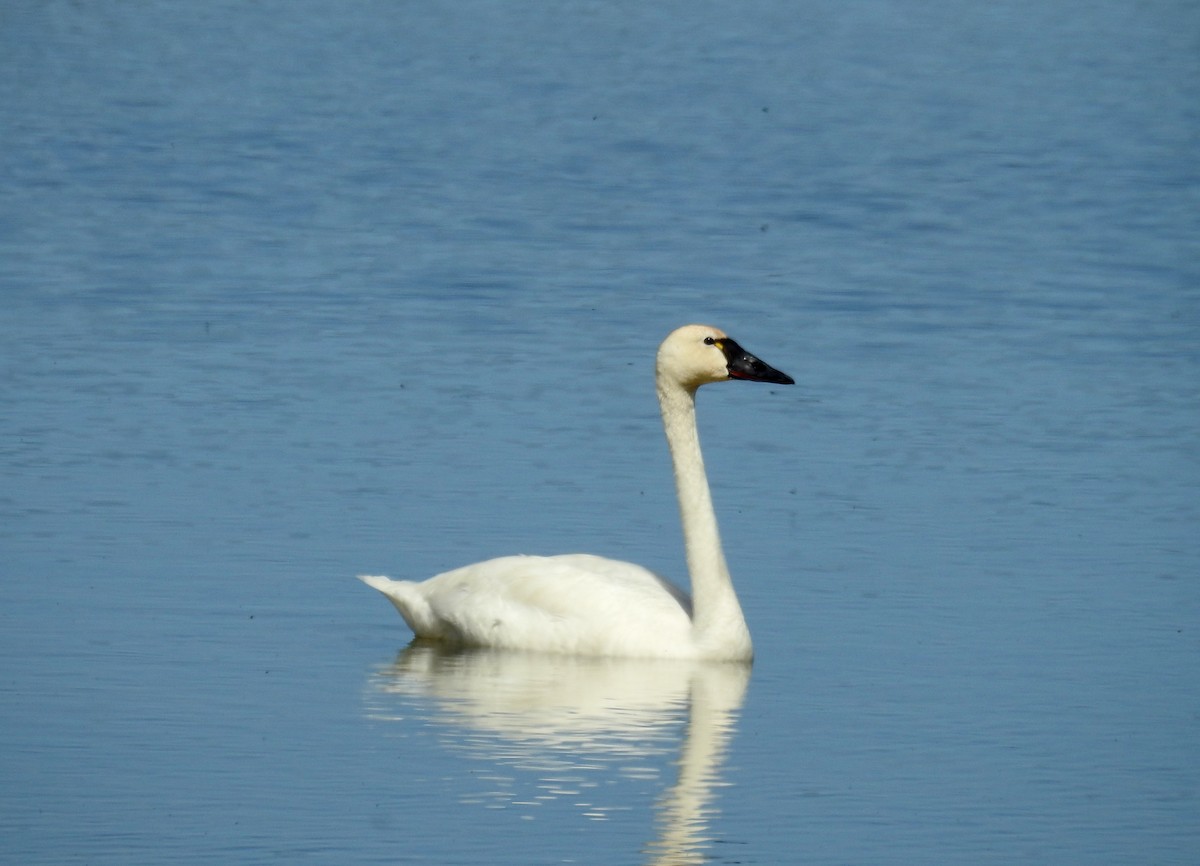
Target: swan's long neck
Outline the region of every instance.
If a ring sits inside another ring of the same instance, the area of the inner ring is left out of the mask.
[[[692,593],[694,637],[703,650],[723,658],[751,658],[751,645],[749,632],[728,571],[720,539],[718,526],[704,467],[695,415],[695,391],[660,376],[657,387],[665,431],[672,458]]]

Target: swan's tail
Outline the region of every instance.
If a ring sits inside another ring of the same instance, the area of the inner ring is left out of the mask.
[[[385,576],[371,575],[357,575],[358,579],[386,595],[390,595],[389,590],[395,582]]]
[[[434,616],[429,604],[413,582],[393,580],[384,576],[372,575],[358,575],[358,579],[385,595],[394,605],[417,637],[437,637],[439,633]]]

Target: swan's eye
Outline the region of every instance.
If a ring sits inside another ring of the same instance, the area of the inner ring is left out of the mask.
[[[709,336],[704,338],[704,343],[707,345],[715,345],[716,343],[715,338]]]

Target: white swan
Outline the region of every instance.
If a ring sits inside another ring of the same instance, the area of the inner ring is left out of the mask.
[[[695,391],[703,384],[734,379],[792,385],[794,380],[750,354],[717,328],[690,324],[672,332],[659,347],[656,363],[657,392],[673,464],[693,598],[640,565],[583,554],[501,557],[443,573],[422,582],[396,581],[376,575],[359,578],[388,597],[418,638],[454,644],[582,655],[750,661],[753,653],[750,635],[727,568],[703,463],[695,418]]]

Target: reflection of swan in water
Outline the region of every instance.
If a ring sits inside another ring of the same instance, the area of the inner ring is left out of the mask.
[[[671,333],[658,348],[655,383],[673,463],[693,598],[639,565],[582,554],[548,557],[509,556],[467,566],[417,583],[367,575],[361,579],[389,597],[418,638],[462,645],[588,655],[745,661],[753,657],[750,636],[725,562],[700,449],[695,418],[695,394],[700,385],[735,379],[791,385],[793,380],[750,354],[717,328],[690,324]]]
[[[416,644],[401,652],[395,663],[374,676],[370,715],[379,719],[410,720],[413,713],[412,700],[430,701],[438,722],[457,732],[452,742],[476,758],[536,773],[550,787],[593,787],[606,779],[593,777],[617,764],[618,771],[645,767],[648,760],[672,751],[682,722],[684,726],[679,752],[677,779],[658,801],[659,838],[649,845],[650,863],[703,863],[714,788],[719,785],[718,771],[749,681],[749,664],[633,660],[513,653],[491,650],[452,651]],[[593,809],[588,816],[603,817],[604,809]]]

